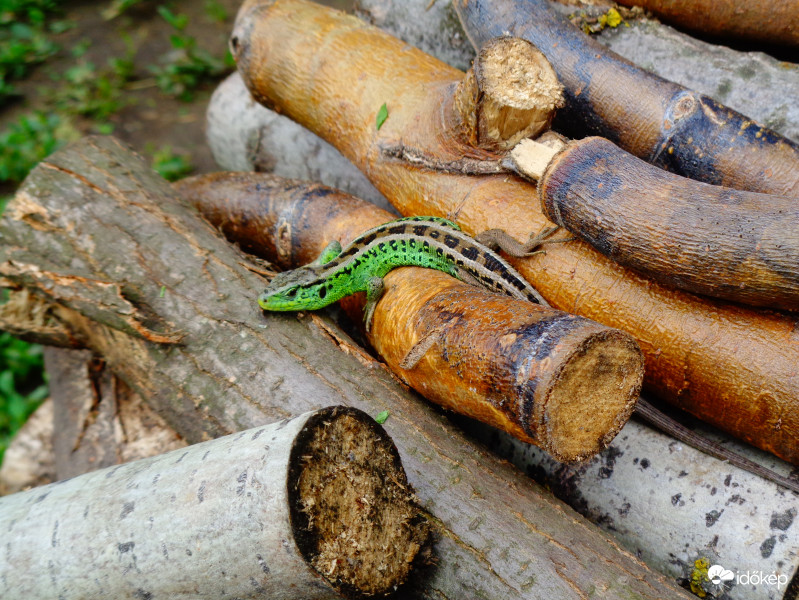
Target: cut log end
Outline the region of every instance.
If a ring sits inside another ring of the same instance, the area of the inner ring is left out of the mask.
[[[506,160],[508,167],[520,175],[534,181],[539,181],[545,172],[553,157],[561,150],[565,148],[565,144],[554,138],[550,138],[544,143],[528,139],[522,140],[510,151]]]
[[[563,91],[554,71],[542,53],[526,40],[510,37],[503,37],[492,40],[484,46],[456,92],[455,107],[461,119],[464,132],[469,142],[484,149],[495,151],[508,150],[525,137],[534,137],[549,128],[557,108],[563,106]]]
[[[644,365],[642,352],[631,337],[619,331],[605,329],[585,338],[554,377],[548,392],[543,417],[545,429],[542,446],[560,461],[582,460],[605,448],[631,416],[640,392]]]
[[[289,475],[292,517],[298,547],[311,565],[345,596],[360,597],[387,594],[405,581],[417,556],[426,545],[429,533],[427,522],[416,504],[395,448],[388,437],[377,424],[362,413],[340,407],[332,415],[311,420],[293,448]]]

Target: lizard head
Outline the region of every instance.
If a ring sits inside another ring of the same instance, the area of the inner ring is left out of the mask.
[[[297,269],[277,274],[258,297],[258,304],[263,310],[282,311],[311,310],[324,306],[330,302],[319,304],[325,297],[319,298],[319,266],[308,265]]]
[[[329,243],[318,257],[312,263],[296,269],[276,274],[258,298],[258,303],[263,310],[280,311],[314,310],[328,305],[336,300],[327,294],[331,287],[322,276],[325,266],[330,264],[342,251],[340,243],[335,240]]]

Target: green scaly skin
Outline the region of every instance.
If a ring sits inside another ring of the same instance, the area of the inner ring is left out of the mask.
[[[369,331],[375,306],[383,291],[383,278],[391,269],[401,266],[415,266],[437,269],[457,278],[524,299],[546,304],[534,289],[500,257],[462,232],[456,224],[446,219],[434,217],[410,217],[390,222],[368,230],[343,249],[338,242],[332,242],[313,263],[275,276],[257,300],[262,309],[272,311],[315,310],[326,306],[346,296],[362,291],[366,291],[365,323]]]

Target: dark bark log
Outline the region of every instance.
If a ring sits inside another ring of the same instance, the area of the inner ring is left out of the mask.
[[[247,261],[192,210],[178,202],[173,191],[147,164],[111,139],[85,140],[56,154],[34,170],[0,222],[0,274],[53,300],[57,317],[79,331],[92,349],[190,441],[198,441],[335,403],[356,406],[371,414],[390,409],[386,429],[398,446],[411,484],[438,526],[437,564],[415,582],[415,597],[578,597],[601,587],[616,595],[647,597],[685,597],[678,588],[643,565],[519,473],[470,442],[329,323],[317,317],[301,319],[285,314],[263,316],[255,301],[264,284]]]
[[[604,46],[644,69],[666,79],[714,98],[737,111],[748,116],[796,142],[799,138],[799,104],[791,101],[799,95],[799,66],[776,59],[761,52],[741,51],[701,41],[682,33],[654,19],[625,17],[624,23],[617,27],[606,27],[592,37]],[[425,0],[406,0],[399,2],[388,0],[356,0],[356,11],[363,19],[389,32],[412,45],[463,71],[468,69],[475,54],[459,22],[451,3]],[[595,19],[607,13],[607,6],[591,3],[565,4],[551,0],[549,6],[564,16],[587,14]]]
[[[645,274],[671,287],[755,306],[792,310],[799,310],[799,206],[796,199],[713,186],[674,175],[636,158],[603,138],[592,137],[571,143],[550,162],[537,187],[543,211],[550,220],[572,232],[617,263]]]
[[[620,4],[631,6],[642,6],[664,21],[688,30],[725,39],[737,39],[748,40],[770,45],[777,44],[799,47],[799,5],[793,0],[767,0],[756,2],[741,2],[734,0],[620,0]]]
[[[799,146],[713,99],[646,72],[591,39],[553,11],[546,0],[496,0],[492,2],[458,0],[454,4],[469,37],[477,49],[498,35],[514,35],[531,41],[550,61],[565,89],[566,104],[555,126],[564,125],[573,136],[598,135],[606,137],[640,158],[681,175],[716,185],[799,198]]]

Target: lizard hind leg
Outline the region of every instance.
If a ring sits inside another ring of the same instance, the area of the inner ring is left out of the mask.
[[[501,229],[492,229],[484,231],[473,237],[476,241],[495,251],[501,250],[514,257],[524,257],[547,252],[544,250],[536,250],[545,243],[558,243],[571,241],[575,239],[574,237],[555,240],[550,239],[555,233],[561,229],[560,226],[544,227],[540,232],[531,234],[527,242],[523,244]]]
[[[310,265],[321,266],[328,263],[340,255],[342,251],[342,247],[339,241],[333,239],[325,248],[322,252]]]
[[[477,277],[467,270],[463,268],[457,268],[456,271],[455,276],[462,281],[467,284],[479,287],[484,287],[484,285]]]
[[[382,277],[370,277],[366,283],[366,300],[364,316],[364,320],[366,332],[370,332],[375,309],[378,302],[384,291],[384,283]]]

